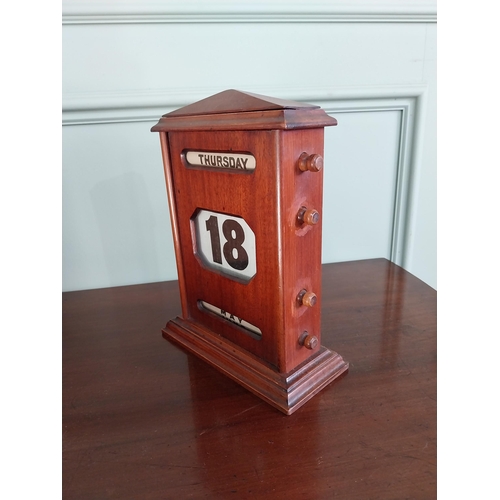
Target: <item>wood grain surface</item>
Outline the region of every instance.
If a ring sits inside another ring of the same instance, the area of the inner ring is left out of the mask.
[[[62,404],[63,442],[63,499],[174,499],[203,498],[342,499],[431,499],[436,497],[436,292],[406,271],[383,259],[323,265],[322,295],[322,344],[341,353],[350,364],[349,372],[324,389],[290,417],[284,415],[198,359],[163,339],[160,333],[167,320],[181,313],[177,281],[63,293],[63,400]]]

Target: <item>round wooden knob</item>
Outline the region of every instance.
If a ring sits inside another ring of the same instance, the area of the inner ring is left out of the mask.
[[[318,223],[320,217],[318,211],[314,209],[308,209],[310,210],[306,210],[303,216],[303,222],[309,225],[314,225]]]
[[[297,217],[300,223],[310,225],[314,225],[318,223],[320,218],[319,212],[314,209],[308,209],[302,206],[297,215]]]
[[[317,297],[315,293],[302,289],[299,293],[297,298],[300,305],[303,305],[308,307],[312,307],[316,304],[317,300]]]
[[[308,349],[312,350],[316,348],[319,342],[317,337],[312,335],[310,335],[306,332],[303,332],[303,333],[299,340],[299,344],[307,348]]]
[[[323,168],[323,159],[321,155],[315,154],[309,154],[304,152],[300,156],[298,160],[298,167],[301,171],[305,171],[318,172]]]

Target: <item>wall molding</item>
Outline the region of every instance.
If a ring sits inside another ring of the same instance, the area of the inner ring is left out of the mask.
[[[387,0],[383,2],[379,0],[321,0],[309,3],[298,0],[260,0],[235,2],[231,0],[222,0],[211,2],[206,2],[199,0],[174,0],[167,2],[163,0],[151,0],[144,2],[137,0],[124,0],[117,2],[110,0],[90,0],[82,1],[62,0],[62,21],[64,25],[83,24],[134,24],[157,23],[291,23],[374,22],[436,22],[437,16],[436,0]]]
[[[394,205],[390,260],[404,268],[411,259],[416,220],[416,205],[420,164],[423,146],[427,85],[401,85],[399,86],[376,86],[336,88],[262,88],[243,89],[266,95],[276,95],[282,98],[318,104],[328,113],[335,116],[341,113],[352,113],[382,111],[398,111],[402,113],[397,163],[396,186],[394,196]],[[143,122],[155,123],[160,115],[225,89],[213,89],[171,90],[161,90],[149,92],[105,93],[89,93],[66,96],[64,100],[63,126],[114,123]]]
[[[176,109],[220,92],[227,89],[218,87],[190,88],[188,89],[160,89],[143,91],[64,93],[62,99],[62,125],[80,125],[106,123],[117,123],[155,121],[162,115]],[[280,98],[314,103],[334,101],[339,106],[353,105],[356,110],[362,102],[377,100],[414,98],[421,95],[426,85],[383,85],[379,86],[319,87],[303,87],[265,87],[239,88],[238,90],[253,92],[258,94],[280,96]]]
[[[423,85],[393,87],[389,95],[382,95],[380,87],[376,95],[371,96],[361,94],[360,89],[353,89],[355,97],[351,96],[340,99],[330,99],[317,101],[329,115],[337,116],[341,113],[348,113],[378,111],[401,111],[401,124],[396,172],[396,182],[394,198],[390,260],[400,266],[406,267],[411,260],[416,221],[416,206],[418,193],[424,132],[427,86]]]

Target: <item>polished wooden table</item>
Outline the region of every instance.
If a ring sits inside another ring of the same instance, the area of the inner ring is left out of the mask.
[[[411,274],[383,259],[323,265],[322,344],[340,353],[351,365],[348,373],[335,381],[291,416],[285,416],[198,359],[163,339],[160,332],[166,321],[180,313],[177,281],[63,293],[63,499],[163,499],[218,498],[327,499],[431,499],[436,497],[436,292]]]

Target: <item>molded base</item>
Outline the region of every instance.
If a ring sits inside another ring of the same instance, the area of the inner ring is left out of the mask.
[[[348,370],[349,365],[339,354],[322,346],[316,355],[309,359],[287,374],[282,374],[269,364],[243,350],[234,344],[199,325],[187,320],[177,317],[167,323],[166,327],[162,330],[164,338],[179,344],[211,365],[265,401],[289,416],[332,381]]]

